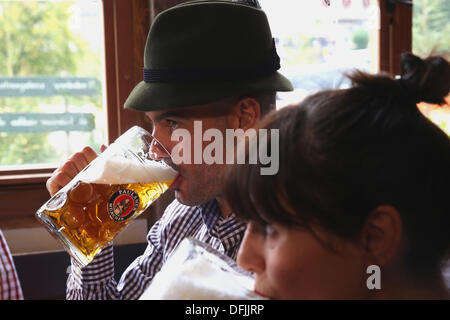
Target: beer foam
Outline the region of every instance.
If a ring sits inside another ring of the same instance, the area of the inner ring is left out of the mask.
[[[245,275],[238,274],[225,265],[223,260],[209,252],[204,252],[202,254],[186,260],[179,254],[177,258],[174,253],[168,260],[161,270],[155,276],[151,284],[144,292],[140,300],[219,300],[265,299],[253,292],[253,280]],[[180,254],[180,245],[177,252]]]
[[[139,162],[133,159],[130,159],[118,157],[113,157],[108,159],[98,158],[93,161],[88,171],[89,174],[84,173],[82,180],[90,183],[107,184],[143,183],[162,182],[166,182],[174,180],[177,174],[177,172],[169,166],[159,162],[150,160],[143,162]]]
[[[156,275],[151,285],[140,298],[142,300],[201,300],[227,300],[254,299],[255,296],[241,287],[238,282],[230,278],[228,274],[214,266],[208,259],[200,258],[199,259],[187,261],[181,268],[180,272],[176,275],[161,272]]]

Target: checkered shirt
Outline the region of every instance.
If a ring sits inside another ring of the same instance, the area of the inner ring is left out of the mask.
[[[0,300],[23,300],[23,295],[20,283],[9,248],[7,244],[3,234],[0,229]]]

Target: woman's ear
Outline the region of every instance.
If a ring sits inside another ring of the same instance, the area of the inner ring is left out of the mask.
[[[258,121],[259,121],[261,112],[259,102],[255,99],[251,97],[244,97],[239,100],[236,105],[237,111],[237,115],[239,118],[239,128],[243,129],[244,131],[255,126]]]
[[[374,265],[383,266],[393,259],[399,250],[403,231],[401,218],[399,212],[393,207],[389,205],[381,205],[371,212],[366,221],[361,234],[361,239],[367,260],[367,265]]]

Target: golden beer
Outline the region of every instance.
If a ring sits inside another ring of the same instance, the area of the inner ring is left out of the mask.
[[[58,192],[37,211],[37,218],[44,223],[52,235],[63,244],[65,248],[80,265],[85,266],[128,224],[148,208],[151,203],[167,190],[176,177],[177,172],[164,163],[148,159],[143,151],[134,152],[126,151],[118,147],[109,148],[94,160],[67,185]]]
[[[145,183],[113,184],[97,184],[78,181],[65,195],[61,194],[60,197],[65,197],[65,203],[61,206],[52,211],[52,201],[44,208],[40,217],[52,226],[51,230],[57,230],[56,236],[64,235],[64,242],[68,241],[83,255],[87,262],[92,261],[93,257],[106,245],[130,222],[139,215],[155,200],[168,189],[172,181]],[[76,259],[80,259],[78,252]]]

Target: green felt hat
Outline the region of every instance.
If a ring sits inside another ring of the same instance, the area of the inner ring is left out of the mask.
[[[144,55],[144,79],[131,92],[125,103],[125,108],[143,111],[163,110],[204,104],[237,95],[265,91],[293,91],[290,81],[277,71],[280,67],[279,60],[266,15],[261,9],[229,1],[193,1],[173,7],[162,12],[155,18],[148,35]]]

